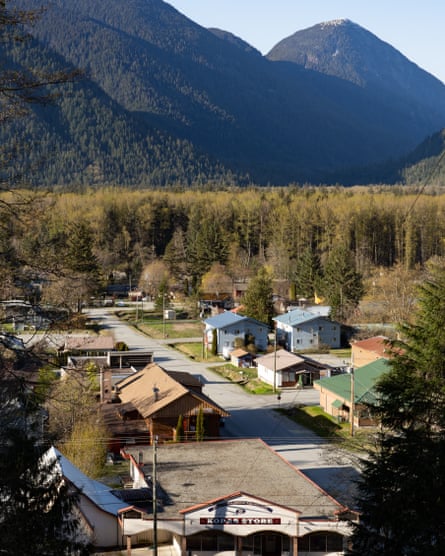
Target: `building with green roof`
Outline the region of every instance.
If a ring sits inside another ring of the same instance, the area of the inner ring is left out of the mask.
[[[382,358],[369,364],[354,370],[354,373],[345,373],[328,378],[324,378],[314,382],[314,388],[320,392],[320,405],[327,414],[337,417],[339,421],[350,421],[352,396],[353,391],[353,402],[354,426],[370,426],[376,424],[369,412],[369,405],[377,404],[378,398],[375,389],[375,385],[382,375],[389,371],[388,359]]]

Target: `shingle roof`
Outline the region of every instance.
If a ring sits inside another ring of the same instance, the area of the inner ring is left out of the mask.
[[[116,384],[119,391],[119,397],[123,403],[131,403],[136,408],[143,418],[149,418],[154,414],[184,396],[189,395],[213,407],[222,415],[228,416],[227,412],[203,394],[185,386],[176,380],[166,371],[153,362],[142,370],[124,379]],[[175,375],[179,377],[181,373]]]
[[[275,351],[257,358],[257,365],[261,365],[266,368],[271,369],[276,368],[276,370],[282,370],[303,362],[306,360],[301,357],[288,351],[282,349]]]
[[[354,403],[372,403],[376,401],[376,394],[374,388],[377,381],[383,374],[388,372],[389,368],[387,360],[382,358],[354,370]],[[351,374],[345,373],[328,378],[324,378],[314,382],[317,389],[322,389],[331,392],[341,399],[350,401],[351,395]]]
[[[100,336],[91,335],[89,336],[81,336],[83,337],[69,336],[66,340],[65,345],[65,349],[69,350],[84,351],[112,351],[114,348],[115,342],[113,337],[104,335]]]

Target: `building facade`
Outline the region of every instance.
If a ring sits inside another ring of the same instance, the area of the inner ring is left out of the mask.
[[[332,320],[328,317],[299,309],[295,309],[273,319],[276,324],[277,336],[278,342],[285,346],[288,351],[298,351],[319,348],[325,346],[332,348],[339,348],[341,345],[341,324]]]

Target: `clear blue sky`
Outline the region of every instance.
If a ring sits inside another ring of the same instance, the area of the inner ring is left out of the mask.
[[[347,18],[360,25],[394,47],[416,64],[445,82],[445,0],[308,0],[304,1],[298,0],[168,0],[169,3],[193,21],[205,27],[215,27],[232,32],[265,54],[278,42],[300,30],[324,21]]]

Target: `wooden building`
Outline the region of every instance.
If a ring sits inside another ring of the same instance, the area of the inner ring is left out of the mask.
[[[124,427],[141,432],[144,426],[150,440],[157,436],[160,442],[175,440],[179,417],[182,416],[182,439],[187,440],[196,440],[197,421],[200,411],[203,415],[204,429],[204,437],[218,438],[222,419],[228,417],[228,413],[209,398],[202,391],[202,385],[199,380],[189,373],[183,372],[166,371],[155,363],[151,363],[141,370],[123,379],[115,385],[114,404],[102,404],[102,410],[111,432],[115,438],[123,436],[122,431]]]

